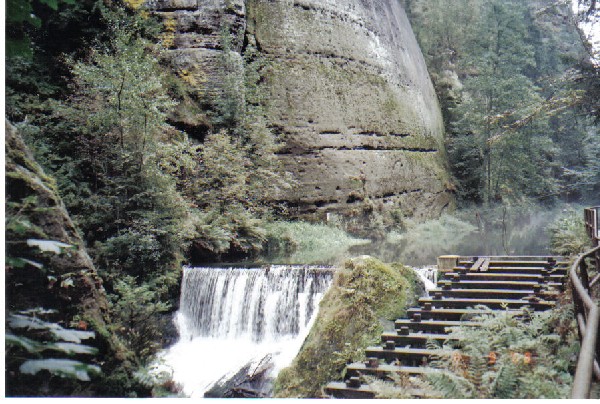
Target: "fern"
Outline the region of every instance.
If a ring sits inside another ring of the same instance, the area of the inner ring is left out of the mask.
[[[56,323],[42,320],[38,317],[52,314],[56,311],[37,308],[15,313],[10,313],[7,317],[7,330],[5,338],[7,353],[7,362],[11,362],[11,367],[18,367],[20,374],[35,375],[41,371],[46,371],[56,376],[84,381],[90,381],[92,376],[102,373],[100,367],[77,360],[64,358],[64,356],[94,355],[98,353],[97,348],[82,344],[82,340],[86,340],[95,337],[95,332],[66,329]],[[58,356],[60,357],[48,357],[48,355]]]
[[[427,375],[427,379],[434,391],[439,392],[442,397],[460,399],[472,398],[473,394],[473,385],[467,379],[449,371],[443,371],[441,372],[434,372]]]
[[[505,399],[515,398],[517,387],[519,380],[519,373],[516,367],[505,364],[502,364],[497,371],[490,387],[490,397]]]
[[[432,388],[445,398],[556,398],[567,397],[572,377],[564,370],[569,358],[565,356],[570,352],[564,348],[575,340],[574,327],[568,331],[556,332],[561,323],[566,317],[570,308],[561,308],[542,313],[526,312],[525,316],[517,316],[511,312],[489,312],[472,319],[481,323],[480,327],[470,327],[464,326],[451,329],[450,336],[451,340],[442,349],[447,350],[451,347],[459,350],[450,355],[437,355],[432,358],[431,365],[441,371],[427,374],[426,378]],[[432,349],[436,344],[428,342],[428,348]]]

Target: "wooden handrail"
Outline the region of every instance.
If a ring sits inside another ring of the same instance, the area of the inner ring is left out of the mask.
[[[598,330],[600,326],[600,308],[594,302],[590,294],[590,285],[585,258],[594,257],[596,269],[600,272],[600,264],[599,259],[600,245],[578,256],[571,268],[569,274],[573,294],[573,298],[581,343],[581,349],[579,355],[570,398],[577,399],[590,398],[590,393],[593,375],[600,380],[600,366],[598,366],[598,358],[600,358],[600,341],[598,337]]]

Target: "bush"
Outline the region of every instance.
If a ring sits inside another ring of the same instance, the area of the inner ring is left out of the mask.
[[[437,355],[431,359],[431,366],[434,370],[424,377],[410,381],[400,378],[392,382],[382,382],[372,383],[372,387],[377,390],[380,398],[396,397],[416,388],[428,398],[462,399],[513,398],[529,399],[538,398],[554,399],[568,397],[571,389],[574,360],[579,348],[578,339],[571,306],[562,305],[550,311],[530,313],[528,322],[508,312],[491,312],[473,320],[481,322],[479,327],[462,326],[453,328],[449,337],[454,340],[441,347],[432,341],[428,342],[428,348],[445,350],[445,355]]]
[[[554,223],[549,228],[551,248],[553,253],[565,256],[572,256],[583,252],[590,248],[590,240],[585,231],[584,220],[582,216],[582,209],[570,209],[563,212],[562,216],[556,219]]]

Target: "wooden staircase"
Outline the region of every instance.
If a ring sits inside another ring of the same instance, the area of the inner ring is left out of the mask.
[[[381,345],[365,348],[367,361],[347,364],[345,380],[341,382],[331,382],[325,388],[325,394],[337,398],[375,398],[375,393],[368,385],[361,382],[360,376],[369,375],[383,379],[389,379],[392,373],[420,375],[436,370],[427,365],[431,355],[439,355],[441,351],[426,349],[427,339],[443,342],[449,338],[447,328],[460,325],[471,326],[480,325],[469,318],[488,312],[477,306],[485,306],[493,310],[512,311],[518,314],[525,308],[536,311],[551,309],[563,288],[569,264],[561,257],[506,257],[458,257],[452,270],[440,271],[437,288],[429,291],[429,296],[420,298],[418,307],[407,310],[408,318],[395,320],[395,333],[382,333]]]

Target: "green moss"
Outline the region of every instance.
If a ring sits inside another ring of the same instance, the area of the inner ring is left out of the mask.
[[[366,256],[346,261],[345,266],[336,272],[333,285],[321,302],[318,317],[301,350],[290,367],[282,370],[275,382],[274,393],[276,397],[320,397],[322,387],[330,381],[342,379],[346,361],[357,361],[364,358],[364,348],[375,343],[384,329],[382,324],[402,316],[408,306],[412,304],[418,288],[417,279],[410,269],[399,264],[387,265],[376,259]]]

